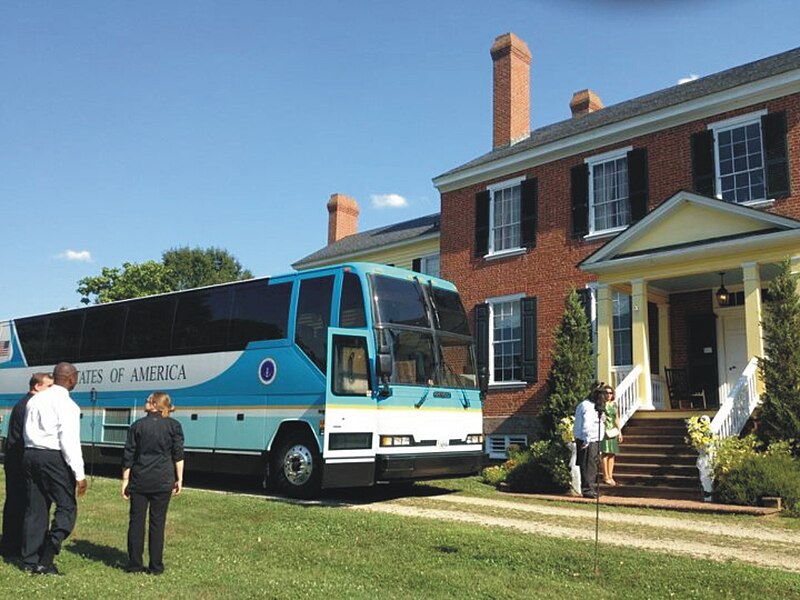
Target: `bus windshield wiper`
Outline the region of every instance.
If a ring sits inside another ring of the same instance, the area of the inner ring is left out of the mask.
[[[427,387],[423,395],[417,403],[414,404],[415,408],[420,408],[426,400],[429,394],[431,388]]]
[[[465,390],[460,382],[460,378],[453,369],[448,362],[443,359],[443,363],[454,379],[458,388],[461,393],[462,398],[461,403],[462,403],[462,407],[466,409],[470,407],[470,403]]]

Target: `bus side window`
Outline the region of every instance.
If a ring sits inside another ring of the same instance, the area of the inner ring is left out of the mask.
[[[123,341],[122,352],[123,356],[155,356],[168,354],[170,349],[170,340],[176,301],[175,297],[153,297],[130,303]]]
[[[29,366],[43,365],[42,356],[44,343],[48,322],[48,317],[33,317],[17,320],[15,323],[21,346]]]
[[[114,360],[119,358],[127,309],[127,303],[120,303],[107,306],[94,307],[86,311],[80,354],[81,360]]]
[[[326,374],[327,352],[327,330],[330,324],[331,305],[334,280],[334,275],[315,278],[305,279],[300,282],[300,289],[296,315],[296,329],[295,342],[309,358],[322,372]]]
[[[344,328],[361,328],[366,327],[366,318],[364,306],[364,300],[361,282],[359,277],[355,273],[349,272],[345,272],[343,277],[339,319],[339,327]]]
[[[287,337],[290,301],[293,283],[289,282],[267,285],[263,280],[248,283],[238,284],[235,289],[228,341],[229,346],[244,349],[249,341],[283,339]]]
[[[51,315],[42,354],[42,362],[46,364],[64,361],[73,362],[78,362],[80,340],[83,323],[83,311],[72,311],[61,314]]]
[[[352,395],[361,396],[369,395],[371,391],[367,354],[366,339],[362,337],[334,335],[333,340],[334,347],[333,354],[333,369],[332,390],[335,395],[344,396]]]
[[[184,350],[221,350],[225,348],[227,338],[232,296],[232,291],[230,286],[186,292],[178,296],[178,303],[172,337],[172,349],[177,351]]]

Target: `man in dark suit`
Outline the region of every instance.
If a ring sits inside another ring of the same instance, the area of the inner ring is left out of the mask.
[[[13,558],[19,557],[22,543],[22,528],[26,504],[26,485],[23,467],[24,440],[23,433],[25,413],[28,402],[34,394],[50,387],[53,383],[52,375],[44,373],[34,373],[29,382],[29,392],[15,404],[11,413],[5,450],[4,466],[6,495],[3,510],[2,541],[0,541],[0,554],[6,557]]]

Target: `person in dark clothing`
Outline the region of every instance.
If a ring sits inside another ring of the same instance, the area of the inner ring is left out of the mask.
[[[125,570],[132,573],[146,572],[156,575],[164,572],[163,556],[166,516],[171,496],[180,494],[183,482],[184,452],[184,438],[182,428],[179,422],[168,416],[174,409],[168,394],[156,391],[148,397],[145,406],[146,416],[134,422],[129,429],[123,455],[122,496],[130,501],[128,539],[128,564]],[[143,562],[145,523],[149,506],[149,566],[145,570]]]
[[[20,557],[23,527],[26,504],[26,484],[23,466],[24,444],[23,432],[26,408],[29,400],[38,392],[48,388],[53,384],[52,375],[45,373],[34,373],[29,382],[29,392],[15,404],[11,412],[5,449],[4,465],[6,494],[3,510],[2,541],[0,543],[0,555],[11,558]]]

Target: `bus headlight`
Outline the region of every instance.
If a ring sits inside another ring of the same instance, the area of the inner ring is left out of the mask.
[[[380,436],[380,447],[399,446],[408,446],[412,445],[412,436],[403,435],[399,435],[391,436],[385,435],[387,436]]]
[[[466,444],[483,444],[484,438],[483,434],[469,434],[466,438]]]

